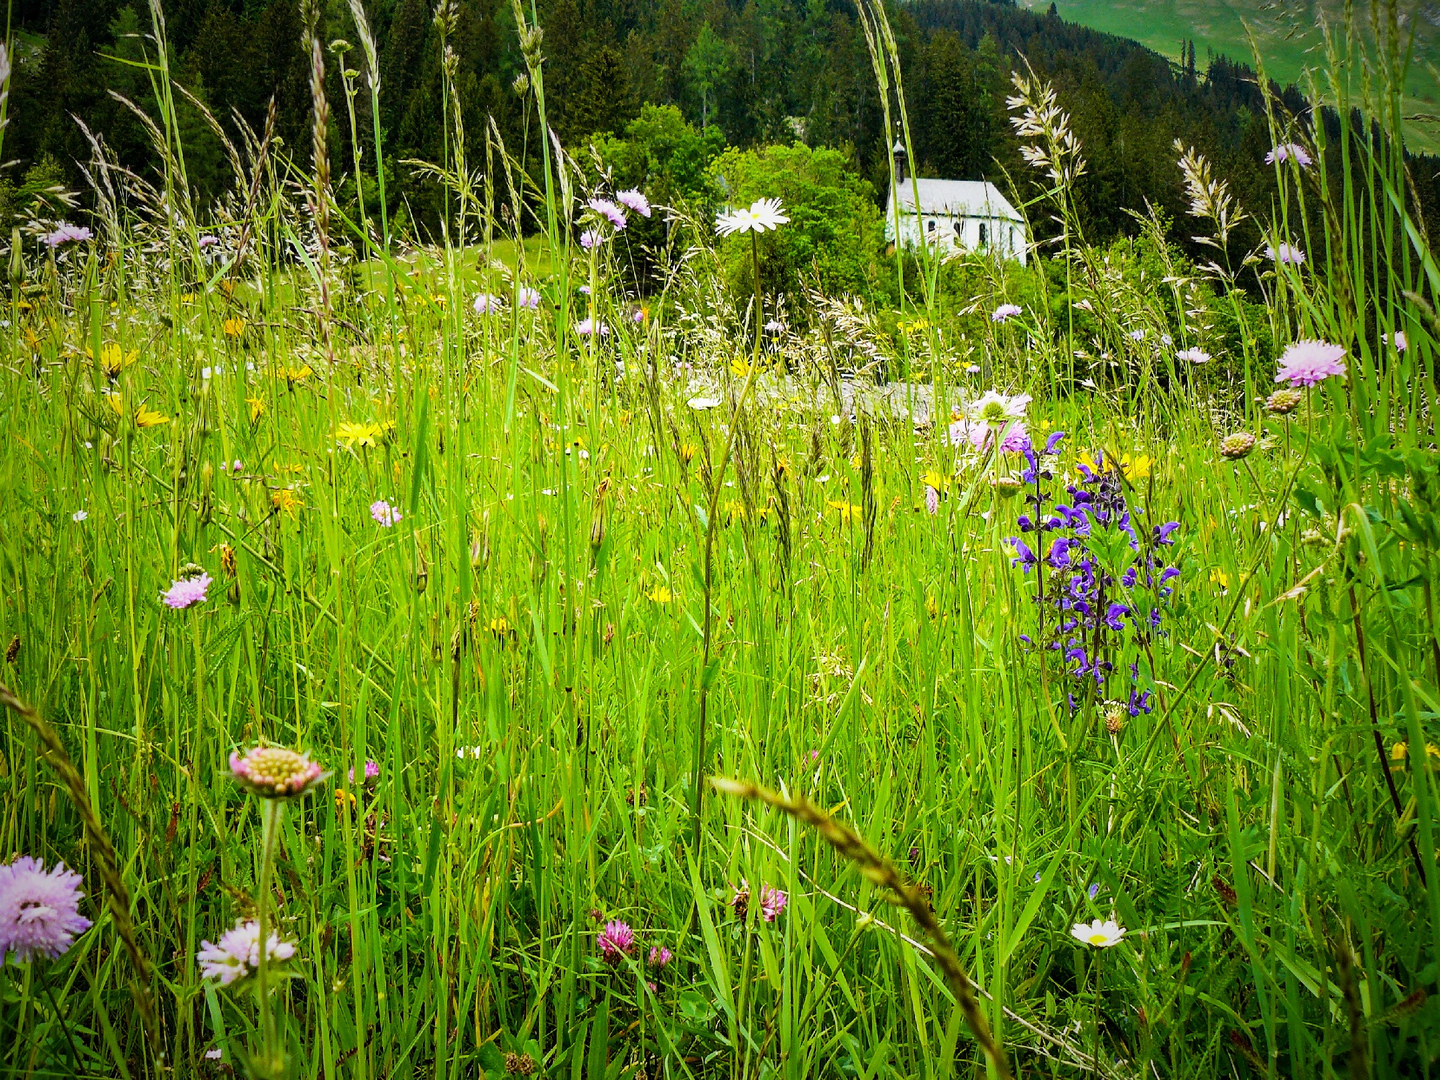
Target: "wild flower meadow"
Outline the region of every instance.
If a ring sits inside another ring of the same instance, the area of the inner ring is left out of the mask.
[[[135,174],[96,136],[85,198],[12,240],[0,382],[0,792],[0,1060],[13,1076],[485,1077],[1434,1076],[1440,1067],[1440,801],[1440,455],[1434,437],[1440,269],[1408,202],[1395,78],[1364,100],[1316,87],[1315,105],[1359,116],[1353,130],[1311,123],[1270,102],[1277,204],[1247,207],[1192,147],[1174,153],[1210,262],[1181,257],[1155,213],[1132,207],[1156,273],[1087,244],[1073,195],[1086,153],[1050,86],[1017,73],[1010,110],[1046,193],[1023,208],[1046,232],[1027,266],[962,251],[969,291],[955,300],[935,252],[895,260],[900,309],[777,285],[762,258],[807,220],[778,190],[702,216],[598,175],[555,139],[535,175],[490,131],[464,130],[445,82],[446,161],[410,164],[444,188],[448,217],[437,243],[394,234],[383,196],[352,218],[333,197],[323,49],[308,5],[314,145],[281,146],[267,127],[233,144],[234,190],[213,208],[191,203],[158,3],[152,6],[158,181]],[[862,9],[890,143],[908,138],[898,47],[883,8]],[[517,44],[545,131],[543,34],[517,3]],[[354,96],[386,90],[350,71],[347,147],[384,155],[355,123]],[[628,235],[665,223],[642,289]],[[351,1],[360,53],[376,64],[362,5]],[[1263,242],[1241,251],[1232,230],[1257,220]]]

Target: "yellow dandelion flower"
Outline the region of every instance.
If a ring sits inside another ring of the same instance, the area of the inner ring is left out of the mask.
[[[1407,742],[1400,741],[1392,744],[1390,756],[1393,761],[1403,761],[1408,757],[1409,749]]]
[[[252,396],[245,399],[249,409],[249,417],[251,422],[254,423],[262,416],[266,408],[266,403],[263,398],[256,396]]]
[[[375,446],[377,441],[382,435],[381,425],[374,423],[346,421],[340,423],[337,428],[337,437],[348,446],[353,447],[357,445],[362,447]]]
[[[272,492],[271,500],[273,505],[278,511],[293,513],[301,506],[302,501],[298,493],[292,488],[281,488]]]
[[[934,489],[938,492],[947,490],[950,484],[950,477],[935,470],[929,470],[921,476],[921,480],[924,485]]]
[[[1134,480],[1146,478],[1150,475],[1153,462],[1149,455],[1125,453],[1119,458],[1119,470],[1127,479]],[[1097,472],[1114,467],[1115,461],[1106,459],[1103,469],[1087,452],[1080,456],[1080,462],[1091,470]]]
[[[729,369],[734,376],[742,379],[748,377],[753,365],[738,359],[730,361]]]
[[[863,507],[843,501],[830,500],[827,505],[839,512],[841,522],[848,525],[853,519],[858,518],[863,512]]]
[[[681,443],[677,449],[677,453],[681,461],[687,465],[692,462],[698,452],[699,448],[696,444],[689,442]]]
[[[659,603],[669,603],[672,599],[672,593],[670,589],[664,585],[657,585],[645,594],[652,602]]]
[[[442,294],[437,294],[431,297],[432,302],[442,309],[446,307],[448,298]]]
[[[1209,576],[1210,583],[1220,585],[1222,589],[1228,589],[1230,585],[1230,577],[1227,571],[1217,567],[1211,569]]]
[[[196,298],[195,293],[185,293],[180,296],[180,301],[182,305],[188,306],[193,304]]]
[[[281,366],[277,372],[278,377],[283,378],[292,385],[307,379],[314,373],[312,368],[307,364],[297,368],[293,367]]]
[[[25,311],[33,310],[34,306],[29,300],[21,299],[16,302],[16,310]]]
[[[222,330],[225,336],[233,338],[238,338],[242,336],[246,328],[246,320],[236,317],[232,317],[224,320],[222,324]]]

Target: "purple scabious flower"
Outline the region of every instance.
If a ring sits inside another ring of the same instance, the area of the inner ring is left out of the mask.
[[[1302,339],[1290,345],[1282,355],[1275,382],[1287,382],[1293,387],[1307,387],[1315,385],[1333,376],[1344,376],[1347,368],[1343,362],[1346,351],[1343,347],[1318,340]]]
[[[586,204],[591,210],[605,217],[616,230],[626,229],[627,221],[625,214],[615,202],[605,199],[593,198]]]
[[[532,288],[523,286],[518,289],[516,303],[520,307],[532,310],[538,309],[541,298],[539,292]]]
[[[90,927],[92,922],[79,914],[81,876],[60,862],[47,873],[41,861],[23,855],[11,863],[0,866],[0,967],[11,953],[21,964],[36,956],[55,958],[67,952],[76,936]]]
[[[1291,142],[1279,144],[1266,154],[1264,163],[1272,165],[1292,160],[1300,167],[1307,167],[1312,164],[1312,158],[1304,147],[1296,143]]]
[[[579,239],[582,247],[586,250],[592,250],[601,239],[600,233],[595,229],[587,229],[582,232]]]
[[[500,297],[487,293],[477,295],[472,305],[475,312],[482,315],[499,313],[503,307],[503,302]]]
[[[1005,303],[1000,305],[992,312],[990,317],[992,322],[999,324],[1003,324],[1011,318],[1022,314],[1022,308],[1016,304],[1010,303]]]
[[[788,895],[783,891],[768,885],[762,885],[759,896],[761,915],[765,922],[774,922],[779,915],[784,911],[788,903]]]
[[[580,336],[590,336],[597,333],[600,337],[607,337],[610,331],[608,325],[602,322],[598,323],[588,317],[575,324],[575,333]]]
[[[259,924],[254,921],[240,921],[216,943],[204,939],[196,955],[202,978],[217,980],[220,985],[229,985],[254,973],[259,968]],[[296,951],[294,943],[282,940],[274,931],[266,939],[266,963],[286,961],[293,957]]]
[[[382,527],[391,527],[403,519],[401,511],[384,500],[377,500],[370,505],[370,513],[373,520]]]
[[[162,596],[163,602],[172,609],[181,610],[206,602],[207,591],[213,579],[208,573],[203,572],[198,575],[173,581],[171,587]]]
[[[43,242],[52,249],[71,242],[91,240],[94,236],[88,227],[71,225],[67,223],[62,223],[53,231],[43,236]]]
[[[617,192],[616,201],[632,211],[646,218],[651,216],[651,206],[647,197],[637,189],[630,189]]]
[[[612,964],[619,962],[622,957],[631,953],[635,945],[635,937],[630,925],[617,919],[607,922],[599,934],[597,940],[604,962]]]
[[[1297,246],[1282,242],[1277,246],[1266,246],[1266,255],[1277,263],[1284,265],[1288,264],[1299,266],[1305,264],[1306,258],[1304,251]]]
[[[648,961],[649,965],[658,969],[663,969],[671,963],[674,957],[672,952],[665,946],[652,946],[648,955]]]

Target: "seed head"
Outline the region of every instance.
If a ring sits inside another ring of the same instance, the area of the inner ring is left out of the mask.
[[[1303,399],[1302,393],[1298,390],[1290,388],[1276,390],[1268,397],[1265,403],[1266,410],[1273,415],[1287,415],[1293,413],[1299,406]]]

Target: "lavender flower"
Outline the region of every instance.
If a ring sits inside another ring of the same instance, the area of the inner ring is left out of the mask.
[[[401,511],[384,500],[377,500],[370,505],[370,513],[373,520],[382,527],[391,527],[403,519]]]
[[[518,289],[516,303],[520,307],[532,310],[538,309],[541,298],[539,292],[532,288],[523,286]]]
[[[216,980],[225,987],[258,971],[260,935],[258,921],[240,921],[216,943],[203,939],[196,956],[203,978]],[[266,939],[266,963],[286,961],[293,957],[296,951],[294,943],[282,940],[277,933],[271,932]]]
[[[207,234],[198,238],[198,246],[200,250],[204,250],[219,243],[218,239],[215,235]]]
[[[1392,335],[1386,334],[1382,334],[1382,340],[1388,343],[1392,343],[1394,348],[1397,353],[1403,353],[1407,351],[1408,345],[1408,341],[1404,331],[1397,331]]]
[[[1342,358],[1347,354],[1343,347],[1318,340],[1302,339],[1289,346],[1282,355],[1275,382],[1287,382],[1293,387],[1306,387],[1315,385],[1333,376],[1344,376],[1347,370]]]
[[[325,780],[327,776],[319,763],[311,760],[308,754],[303,754],[280,747],[257,746],[244,755],[232,751],[229,762],[232,775],[243,788],[252,794],[265,798],[293,798],[302,796]]]
[[[1292,160],[1300,167],[1307,167],[1312,164],[1312,158],[1304,147],[1296,143],[1280,143],[1265,155],[1265,163],[1271,165]]]
[[[43,242],[52,249],[76,241],[86,241],[94,238],[91,230],[87,227],[71,225],[67,223],[62,223],[53,231],[43,236]]]
[[[606,199],[592,198],[587,205],[594,212],[605,217],[617,231],[625,229],[628,222],[624,213],[616,203]]]
[[[582,232],[579,239],[582,247],[586,250],[592,250],[601,239],[600,233],[595,229],[587,229]]]
[[[611,920],[605,924],[597,939],[597,944],[601,950],[602,958],[606,963],[614,964],[619,962],[622,957],[631,953],[635,945],[634,933],[628,924],[619,920]]]
[[[503,307],[503,302],[500,297],[487,293],[477,295],[472,305],[475,312],[482,315],[499,313]]]
[[[993,323],[1002,324],[1006,322],[1011,318],[1022,314],[1022,308],[1016,304],[1010,303],[1005,303],[1000,305],[992,312],[990,317]]]
[[[646,218],[651,217],[651,206],[646,196],[637,189],[622,190],[616,194],[616,201],[636,213]]]
[[[648,955],[648,961],[649,965],[658,969],[663,969],[673,961],[673,953],[665,946],[652,946]]]
[[[587,317],[576,324],[575,329],[576,334],[582,336],[590,336],[597,333],[601,338],[609,335],[609,326],[602,322],[597,323],[591,318]]]
[[[1303,250],[1296,246],[1281,242],[1277,247],[1267,245],[1266,250],[1267,257],[1280,264],[1300,266],[1306,262],[1306,256]]]
[[[172,582],[172,586],[162,596],[163,602],[172,609],[181,610],[206,602],[208,588],[212,582],[211,576],[202,570],[199,574],[183,577]]]
[[[0,865],[0,966],[4,965],[7,955],[13,953],[17,962],[23,963],[36,956],[55,958],[66,952],[77,936],[93,924],[78,913],[81,877],[61,862],[47,872],[40,860],[22,855],[10,864]]]

